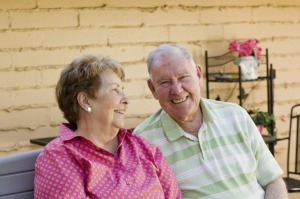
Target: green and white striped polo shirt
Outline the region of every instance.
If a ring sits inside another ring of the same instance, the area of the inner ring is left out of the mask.
[[[181,190],[183,198],[228,198],[233,199],[260,198],[264,198],[264,191],[261,187],[266,185],[282,175],[283,172],[265,144],[259,132],[246,111],[236,104],[206,99],[201,99],[200,105],[203,113],[203,124],[198,133],[198,138],[184,132],[182,128],[164,111],[161,109],[152,115],[137,127],[134,132],[144,137],[148,140],[157,145],[163,153],[173,170]]]

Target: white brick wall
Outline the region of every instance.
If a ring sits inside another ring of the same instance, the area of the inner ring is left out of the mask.
[[[25,69],[29,67],[42,67],[60,65],[64,65],[70,63],[72,59],[76,57],[80,54],[80,50],[78,49],[61,48],[61,49],[46,50],[42,49],[36,50],[26,50],[19,52],[12,52],[12,58],[13,66],[19,70]]]
[[[1,60],[0,64],[0,68],[1,70],[5,69],[9,69],[12,65],[11,54],[7,52],[0,52],[0,60]]]
[[[51,10],[47,11],[31,10],[33,11],[28,10],[26,11],[12,11],[11,14],[11,25],[13,29],[21,29],[42,28],[55,28],[70,27],[74,27],[78,26],[78,21],[77,12],[74,10]]]
[[[4,10],[21,9],[34,9],[36,6],[36,0],[12,0],[8,1],[4,0],[0,0],[0,8]]]
[[[142,12],[139,10],[130,10],[130,11],[126,9],[122,10],[114,9],[96,9],[98,8],[91,10],[84,10],[79,12],[80,16],[79,15],[80,21],[80,26],[99,26],[103,27],[120,26],[138,26],[142,25]]]

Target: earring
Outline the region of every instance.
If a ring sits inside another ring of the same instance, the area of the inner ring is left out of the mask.
[[[86,109],[87,112],[90,113],[92,112],[92,108],[89,106],[87,106]]]

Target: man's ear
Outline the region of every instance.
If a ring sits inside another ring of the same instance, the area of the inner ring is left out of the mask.
[[[89,106],[88,98],[86,93],[84,92],[79,92],[77,96],[77,101],[79,105],[82,109],[86,110],[86,107]]]
[[[151,80],[152,79],[148,79],[147,83],[149,88],[153,95],[155,99],[157,99],[156,94],[155,88]]]
[[[200,86],[203,86],[203,73],[201,65],[197,65],[196,67],[197,75],[199,79]]]

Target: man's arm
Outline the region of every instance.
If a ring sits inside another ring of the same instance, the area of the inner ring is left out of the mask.
[[[285,182],[284,181],[281,177],[279,178],[278,178],[267,185],[263,187],[265,191],[265,199],[288,199],[288,195]]]

